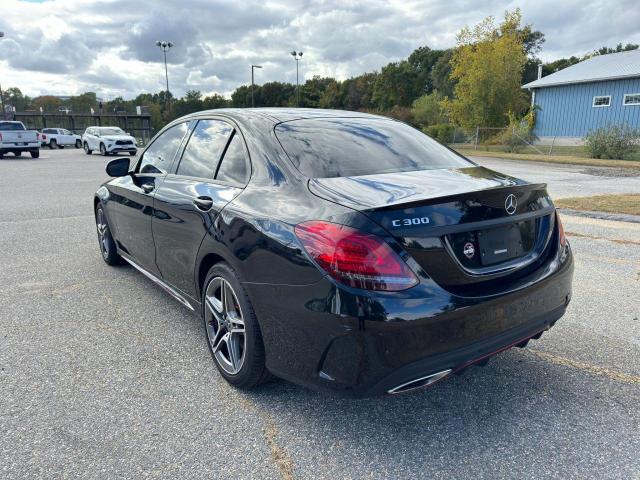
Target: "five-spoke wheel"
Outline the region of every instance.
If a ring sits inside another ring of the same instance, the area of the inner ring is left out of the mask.
[[[202,305],[202,312],[209,349],[215,363],[222,376],[230,383],[241,388],[250,388],[269,380],[271,376],[265,365],[265,350],[259,325],[249,298],[236,271],[223,261],[210,268],[203,284]]]
[[[215,277],[209,283],[205,296],[205,319],[208,338],[213,356],[220,367],[230,375],[236,375],[243,366],[246,349],[245,325],[242,310],[232,286],[223,277]]]

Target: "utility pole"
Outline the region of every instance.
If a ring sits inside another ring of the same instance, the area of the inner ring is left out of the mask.
[[[252,63],[251,68],[251,92],[252,108],[255,108],[254,89],[254,69],[257,68],[262,68],[262,66],[258,65],[253,65]]]
[[[299,108],[300,104],[300,100],[299,81],[299,62],[302,58],[303,52],[296,52],[294,49],[291,53],[291,54],[294,58],[296,62],[296,79],[297,101],[297,105]]]
[[[171,42],[158,40],[155,43],[158,47],[162,49],[164,56],[165,75],[166,79],[167,104],[169,111],[170,105],[170,97],[168,77],[167,60],[167,51],[175,45]]]

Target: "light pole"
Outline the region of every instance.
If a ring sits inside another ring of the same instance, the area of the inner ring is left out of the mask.
[[[5,119],[5,111],[4,96],[2,90],[1,83],[0,85],[0,101],[2,110],[2,114],[0,118]],[[0,31],[0,38],[3,38],[4,36],[4,32]]]
[[[262,66],[258,65],[253,65],[252,63],[251,68],[251,93],[252,105],[253,109],[255,107],[254,92],[254,69],[257,68],[262,68]]]
[[[299,62],[302,58],[303,52],[296,52],[294,49],[291,53],[291,54],[294,58],[296,62],[296,80],[297,100],[297,104],[298,108],[300,106],[299,75]]]
[[[167,51],[175,45],[171,42],[158,40],[155,43],[158,47],[162,49],[164,56],[165,73],[166,79],[167,104],[170,105],[169,92],[168,74],[167,65]]]

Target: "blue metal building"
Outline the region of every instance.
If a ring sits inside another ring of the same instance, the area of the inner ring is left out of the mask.
[[[596,56],[577,64],[531,82],[521,87],[532,91],[532,102],[538,107],[534,132],[540,139],[540,143],[548,143],[552,141],[560,145],[581,144],[588,132],[600,127],[617,124],[626,124],[633,128],[640,128],[640,50]]]

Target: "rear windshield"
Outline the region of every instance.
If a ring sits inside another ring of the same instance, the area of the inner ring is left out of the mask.
[[[18,122],[0,122],[0,130],[7,131],[24,131],[25,129],[24,125],[22,123]]]
[[[282,145],[294,164],[302,173],[311,178],[323,178],[368,175],[375,174],[447,168],[456,168],[473,166],[474,165],[419,131],[400,122],[382,119],[356,118],[327,118],[323,119],[308,119],[285,122],[276,126],[276,134]]]

